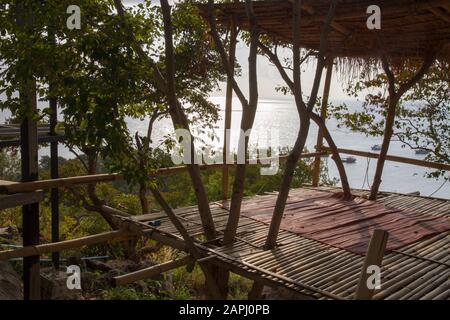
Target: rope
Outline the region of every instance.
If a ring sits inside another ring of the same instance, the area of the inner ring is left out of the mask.
[[[371,189],[371,187],[369,179],[369,170],[371,159],[367,157],[366,159],[367,163],[366,169],[364,177],[364,181],[363,181],[361,189],[364,189],[365,184],[366,186],[366,181],[369,189]]]
[[[441,185],[441,186],[437,188],[434,192],[429,195],[429,197],[431,197],[435,195],[435,194],[441,190],[448,181],[446,178],[445,180]]]

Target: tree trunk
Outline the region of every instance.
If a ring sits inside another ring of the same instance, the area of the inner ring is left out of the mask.
[[[397,99],[393,100],[390,96],[388,106],[388,112],[387,114],[385,128],[383,142],[381,147],[380,154],[378,161],[369,199],[372,200],[376,200],[378,193],[382,180],[381,179],[387,154],[389,149],[390,143],[393,133],[393,128],[398,100]]]
[[[150,210],[148,200],[146,196],[147,192],[147,189],[144,184],[141,183],[139,187],[139,197],[143,215],[146,214],[150,213]]]
[[[341,158],[337,147],[327,127],[323,118],[314,113],[311,113],[311,118],[319,127],[322,133],[324,138],[328,144],[332,154],[332,158],[336,165],[341,181],[343,191],[345,199],[350,199],[352,196],[350,187],[347,175],[346,176],[346,171]]]
[[[312,88],[308,103],[305,105],[302,97],[300,59],[300,32],[301,0],[293,0],[293,20],[292,24],[293,28],[293,81],[289,81],[289,78],[283,70],[282,75],[286,82],[291,84],[300,119],[300,128],[294,148],[290,154],[287,161],[285,171],[274,210],[265,247],[269,249],[275,246],[281,222],[291,185],[295,169],[306,142],[309,131],[311,114],[316,101],[322,75],[325,64],[325,54],[328,42],[327,40],[331,22],[335,14],[338,0],[334,0],[331,2],[327,17],[322,30],[320,40],[320,47],[318,55],[318,60]]]
[[[177,99],[175,77],[175,65],[173,47],[173,28],[171,16],[171,9],[167,0],[162,0],[161,5],[163,16],[164,27],[165,47],[166,82],[167,96],[169,106],[172,111],[171,114],[175,127],[181,125],[184,129],[189,130],[189,126],[187,118],[182,108],[180,103]],[[216,237],[216,232],[212,215],[210,210],[208,198],[203,183],[198,165],[191,163],[186,166],[191,177],[191,178],[198,203],[199,211],[206,237],[209,241]],[[194,154],[195,152],[195,146],[191,137],[191,149]]]
[[[438,52],[434,50],[429,52],[424,58],[422,65],[416,74],[408,81],[400,85],[398,90],[396,92],[395,85],[396,79],[390,68],[388,59],[386,56],[382,56],[382,65],[388,80],[388,90],[389,94],[388,103],[388,107],[386,119],[385,130],[382,146],[379,157],[369,199],[372,200],[377,200],[378,193],[382,180],[382,175],[393,132],[393,128],[396,114],[396,108],[402,96],[410,89],[420,81],[432,65]]]
[[[170,220],[177,230],[181,235],[188,249],[190,254],[197,260],[204,258],[200,251],[196,247],[194,242],[185,228],[172,209],[169,205],[165,200],[159,191],[155,188],[151,188],[151,191],[157,201],[166,213]],[[205,276],[206,281],[206,285],[209,293],[209,297],[213,299],[222,299],[224,298],[218,287],[217,274],[218,276],[217,268],[213,268],[211,264],[205,263],[199,263],[200,266]],[[168,0],[160,0],[163,2]]]
[[[324,87],[323,91],[323,95],[321,105],[320,116],[324,121],[327,117],[327,112],[329,95],[331,84],[332,75],[333,67],[333,59],[330,57],[327,63],[327,68]],[[317,155],[314,160],[314,164],[312,182],[312,187],[318,187],[320,183],[321,161],[321,156]],[[323,140],[324,136],[323,131],[320,126],[318,130],[318,135],[316,145],[316,151],[320,151],[323,147]]]
[[[249,101],[247,106],[243,106],[243,113],[241,123],[241,131],[240,136],[244,135],[244,146],[240,146],[238,149],[238,159],[240,155],[247,159],[248,143],[249,137],[245,136],[245,132],[253,127],[258,101],[257,65],[257,58],[259,38],[259,32],[253,10],[253,7],[250,0],[246,0],[246,8],[247,14],[251,28],[249,58]],[[237,165],[233,187],[233,191],[230,208],[230,212],[224,236],[224,244],[229,244],[233,242],[235,238],[239,221],[242,201],[245,186],[246,161],[245,163]]]
[[[119,228],[109,213],[105,212],[102,208],[103,202],[98,197],[96,193],[96,184],[87,184],[87,191],[89,198],[92,202],[95,209],[105,220],[108,224],[113,230],[118,230]],[[88,175],[95,175],[97,172],[97,156],[95,155],[95,151],[90,150],[85,152],[87,156],[88,160]]]
[[[283,177],[280,187],[271,222],[268,235],[265,246],[268,249],[272,248],[276,245],[276,241],[281,223],[281,221],[284,211],[296,167],[306,143],[310,125],[309,119],[306,119],[301,122],[300,129],[294,148],[290,153],[287,160]]]
[[[114,0],[115,7],[121,20],[121,24],[126,30],[129,44],[137,54],[145,60],[153,71],[153,76],[150,82],[155,82],[158,89],[167,96],[171,116],[174,127],[180,127],[189,130],[189,124],[180,104],[176,97],[174,67],[172,29],[172,25],[170,11],[170,7],[166,1],[163,12],[164,16],[166,57],[167,81],[163,76],[157,65],[145,52],[139,42],[135,39],[132,28],[126,23],[125,14],[121,0]],[[197,164],[188,164],[187,168],[193,184],[195,194],[197,199],[200,216],[206,237],[211,240],[216,237],[216,233],[210,209],[207,195],[201,178],[201,174]],[[195,145],[191,140],[191,146]]]
[[[227,134],[227,131],[231,129],[232,111],[233,88],[232,84],[232,80],[228,75],[227,80],[225,109],[224,141],[223,150],[223,163],[227,165],[227,160],[229,156],[230,146],[230,138]],[[230,68],[234,71],[235,67],[235,58],[237,39],[238,31],[236,27],[233,18],[231,22],[229,56],[228,56]],[[229,171],[229,167],[225,165],[222,171],[222,200],[225,201],[228,199]]]

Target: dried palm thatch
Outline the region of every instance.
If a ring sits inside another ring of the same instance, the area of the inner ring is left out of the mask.
[[[392,59],[421,58],[431,51],[439,51],[438,59],[450,60],[450,0],[383,0],[379,1],[369,0],[343,0],[339,3],[332,25],[332,30],[329,36],[328,54],[337,57],[370,59],[377,58],[381,55],[386,55]],[[292,0],[281,1],[254,1],[253,6],[258,25],[262,33],[274,40],[283,42],[287,44],[292,43]],[[304,0],[302,5],[301,30],[300,43],[303,48],[319,50],[321,28],[327,14],[330,4],[330,0]],[[234,23],[244,30],[250,29],[244,2],[216,4],[218,23],[224,26],[228,25],[234,18]],[[366,23],[369,16],[366,9],[372,5],[378,5],[381,9],[381,29],[369,30]],[[200,13],[206,17],[209,9],[204,5],[199,5]]]

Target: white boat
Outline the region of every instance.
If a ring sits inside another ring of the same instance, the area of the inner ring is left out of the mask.
[[[350,156],[342,158],[342,162],[347,163],[354,163],[356,162],[356,158],[352,156]]]
[[[429,153],[430,153],[430,151],[425,149],[416,149],[415,152],[415,154],[420,155],[425,155]]]
[[[371,150],[376,151],[380,151],[382,147],[383,146],[376,144],[378,145],[373,145],[371,148]]]

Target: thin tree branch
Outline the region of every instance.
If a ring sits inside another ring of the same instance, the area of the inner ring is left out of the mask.
[[[328,48],[328,36],[331,28],[330,26],[335,14],[337,6],[339,0],[332,0],[323,28],[321,32],[320,41],[320,45],[317,60],[318,58],[318,62],[314,80],[310,96],[307,107],[308,111],[312,111],[316,102],[322,74],[325,66],[325,60],[326,52]]]
[[[218,33],[217,28],[216,19],[214,9],[214,0],[208,0],[208,7],[209,9],[208,13],[208,17],[211,33],[213,39],[222,61],[222,63],[225,68],[227,75],[231,82],[233,89],[241,103],[244,108],[248,106],[249,103],[237,83],[234,76],[234,71],[231,67],[227,53]]]

